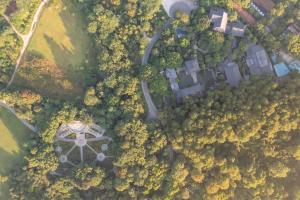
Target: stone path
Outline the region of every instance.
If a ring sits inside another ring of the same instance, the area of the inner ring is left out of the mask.
[[[33,20],[29,31],[28,34],[24,35],[18,32],[11,22],[8,16],[4,15],[3,16],[4,18],[12,28],[17,35],[23,40],[23,45],[20,52],[19,56],[16,63],[15,69],[11,78],[6,87],[6,89],[11,85],[14,79],[16,73],[21,63],[23,57],[29,44],[35,30],[41,14],[45,5],[47,4],[49,0],[42,0],[42,1],[37,10],[33,18]]]

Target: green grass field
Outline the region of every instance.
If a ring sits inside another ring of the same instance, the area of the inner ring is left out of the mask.
[[[30,130],[25,126],[11,113],[4,108],[0,107],[0,133],[1,137],[0,142],[0,162],[1,160],[0,169],[0,176],[7,176],[9,171],[15,169],[19,165],[21,166],[24,162],[25,146],[26,142],[28,142],[30,138],[30,134],[32,134],[31,130]],[[8,199],[8,188],[5,183],[1,184],[0,182],[0,199]]]
[[[28,48],[26,58],[17,76],[16,85],[27,87],[45,95],[65,98],[66,97],[72,98],[76,96],[82,96],[86,78],[85,76],[89,70],[87,68],[93,67],[92,61],[93,59],[92,44],[87,32],[85,22],[81,12],[73,2],[64,0],[66,1],[57,1],[46,7],[42,15],[34,35]],[[35,60],[33,64],[33,59]]]

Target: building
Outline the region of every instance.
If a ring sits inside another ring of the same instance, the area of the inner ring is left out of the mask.
[[[230,33],[234,36],[239,37],[243,37],[245,32],[245,25],[241,23],[237,22],[233,22],[235,23],[229,23],[230,31]]]
[[[166,76],[169,80],[172,91],[177,91],[179,90],[179,86],[177,82],[177,74],[175,69],[169,69],[169,68],[165,70],[165,74]]]
[[[219,8],[212,8],[210,11],[209,18],[210,20],[213,24],[213,30],[224,33],[228,34],[232,34],[233,36],[242,37],[244,36],[245,29],[245,25],[241,23],[236,22],[232,22],[228,23],[228,14],[225,9]]]
[[[225,9],[219,8],[212,8],[210,11],[209,18],[210,20],[213,24],[213,30],[220,32],[221,32],[225,33],[226,31],[228,19],[228,14]]]
[[[196,84],[196,85],[186,88],[182,89],[177,91],[176,94],[177,101],[181,101],[188,96],[193,95],[202,95],[204,90],[203,86],[200,84]]]
[[[254,44],[253,44],[249,46],[247,52],[247,56],[246,61],[250,71],[250,73],[254,75],[271,74],[273,73],[273,70],[271,62],[269,57],[264,48],[258,45]]]
[[[235,3],[233,3],[233,7],[242,19],[247,23],[251,25],[254,25],[256,23],[256,19],[254,18],[252,14],[251,14],[240,6],[239,4]]]
[[[289,62],[289,68],[294,71],[297,71],[300,75],[300,61],[296,60],[294,62],[293,60],[290,64]]]
[[[232,62],[226,62],[228,63],[224,63],[223,68],[224,66],[224,72],[226,77],[227,83],[231,86],[237,86],[242,79],[242,77],[240,72],[239,67],[236,63]]]
[[[254,0],[251,4],[251,5],[260,15],[264,16],[269,12],[275,7],[275,3],[271,0]]]
[[[296,24],[292,24],[287,27],[287,31],[288,31],[294,34],[299,35],[300,35],[300,27]]]
[[[175,33],[177,37],[178,38],[180,38],[178,39],[185,37],[187,34],[188,33],[181,28],[177,28],[175,29]]]
[[[192,77],[193,81],[195,84],[198,83],[197,74],[198,72],[199,74],[200,70],[199,64],[197,59],[191,59],[193,60],[185,61],[185,65],[184,70],[185,68],[186,75],[190,75]]]

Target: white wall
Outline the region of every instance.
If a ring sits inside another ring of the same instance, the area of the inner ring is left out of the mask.
[[[193,3],[196,1],[192,0],[162,0],[162,4],[169,17],[174,17],[175,12],[179,10],[183,11],[189,14],[192,10],[197,8],[198,6]]]

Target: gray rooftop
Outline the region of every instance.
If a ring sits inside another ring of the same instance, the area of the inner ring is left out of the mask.
[[[249,68],[251,74],[261,75],[262,74],[272,74],[273,72],[272,64],[268,55],[264,49],[264,48],[258,45],[253,44],[251,45],[250,45],[247,51],[247,57],[246,61]]]
[[[171,91],[175,91],[179,90],[179,86],[176,79],[177,79],[177,74],[175,69],[171,69],[170,68],[166,69],[165,73],[167,78],[169,79],[171,89],[173,90]]]
[[[229,25],[231,30],[230,31],[233,36],[242,37],[244,36],[245,29],[245,25],[239,22],[234,22],[236,23],[230,23]]]
[[[197,75],[197,74],[200,70],[199,64],[197,59],[191,59],[193,60],[185,61],[185,70],[186,74],[191,76],[195,84],[196,83],[198,82]]]
[[[183,89],[177,91],[176,94],[177,100],[181,101],[183,99],[188,96],[193,95],[198,95],[196,94],[201,95],[203,93],[204,89],[201,84],[196,84],[198,85],[195,85],[191,87]]]
[[[175,69],[168,68],[165,70],[166,76],[167,78],[172,79],[176,79],[177,78],[177,74]]]
[[[230,86],[237,86],[241,80],[242,78],[241,74],[240,73],[239,68],[237,64],[233,62],[229,62],[231,63],[228,63],[224,65],[224,69],[227,81],[228,82]]]
[[[199,64],[197,59],[193,59],[191,60],[185,61],[185,71],[189,74],[191,74],[195,72],[199,72],[200,70]]]

